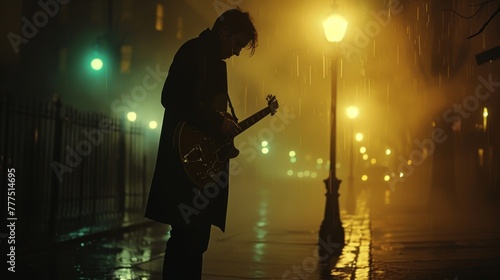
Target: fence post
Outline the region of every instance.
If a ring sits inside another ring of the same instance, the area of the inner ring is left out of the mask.
[[[62,103],[60,98],[58,97],[54,104],[55,112],[53,116],[54,117],[55,125],[53,139],[53,149],[52,162],[62,162],[61,156],[62,134],[62,123],[63,119],[61,116],[61,111]],[[56,173],[52,171],[51,182],[50,206],[49,213],[49,235],[53,238],[55,234],[57,217],[58,210],[60,182]]]
[[[147,203],[148,185],[147,187],[148,180],[147,182],[148,176],[148,170],[147,159],[147,155],[143,155],[143,160],[142,179],[142,203],[141,207],[144,209],[145,209]],[[148,136],[146,135],[145,135],[146,137]]]
[[[122,117],[118,121],[120,122],[119,131],[119,135],[118,152],[119,156],[118,163],[118,169],[117,176],[118,174],[117,183],[118,181],[117,191],[119,199],[118,202],[118,210],[122,218],[125,217],[125,204],[126,196],[125,187],[126,165],[126,149],[125,145],[126,131],[126,122]]]

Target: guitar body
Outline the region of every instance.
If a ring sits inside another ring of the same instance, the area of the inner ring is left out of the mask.
[[[225,165],[228,159],[236,157],[239,152],[235,147],[233,141],[225,139],[221,137],[216,137],[186,122],[180,122],[177,126],[174,136],[174,144],[178,150],[179,155],[183,171],[187,178],[199,187],[202,188],[213,182],[216,175],[225,170]]]
[[[187,179],[199,187],[202,188],[219,181],[217,179],[223,177],[227,178],[227,174],[222,174],[219,172],[225,172],[226,168],[225,165],[229,159],[236,157],[239,153],[234,144],[233,139],[228,139],[220,135],[214,135],[199,129],[186,121],[181,121],[177,126],[174,135],[174,147],[177,151],[179,156],[181,168]],[[267,95],[268,106],[238,124],[241,129],[240,133],[242,132],[269,114],[274,115],[278,106],[275,96]],[[231,116],[227,112],[223,115]]]

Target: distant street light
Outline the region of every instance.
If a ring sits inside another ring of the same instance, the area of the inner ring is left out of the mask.
[[[330,148],[330,154],[329,177],[324,180],[326,188],[326,199],[324,217],[320,227],[319,234],[320,243],[319,246],[319,254],[325,261],[336,255],[340,255],[345,244],[345,232],[340,219],[339,199],[339,187],[341,182],[336,175],[336,126],[337,76],[338,60],[336,56],[336,44],[334,54],[330,56],[331,74],[331,107],[330,111],[331,115]],[[347,28],[347,21],[342,17],[338,15],[332,15],[323,22],[324,31],[327,41],[338,43],[343,39]],[[328,248],[324,248],[323,242],[332,243],[338,246],[338,249],[333,252],[329,252]]]
[[[351,106],[346,109],[346,112],[349,119],[356,119],[359,114],[359,110],[358,108],[354,106]]]
[[[485,107],[483,109],[483,115],[482,113],[483,119],[483,131],[486,131],[487,130],[488,118],[489,112],[488,114],[488,109],[489,108]]]
[[[356,133],[355,136],[355,138],[357,142],[361,142],[364,138],[364,135],[361,133]]]
[[[156,129],[158,125],[159,124],[155,121],[150,121],[149,124],[149,128],[152,129]]]
[[[290,152],[289,150],[289,155],[290,161],[291,163],[295,163],[297,159],[296,156],[296,152],[292,150]]]
[[[261,152],[264,154],[268,154],[269,152],[268,142],[266,141],[262,141],[261,144],[261,148],[262,146]]]
[[[103,61],[99,58],[96,58],[92,59],[92,60],[90,64],[92,69],[98,71],[102,69],[103,67]]]
[[[361,154],[365,154],[367,149],[365,148],[367,147],[363,146],[362,147],[361,146],[359,150]]]
[[[136,120],[137,116],[138,115],[134,112],[129,112],[127,115],[127,119],[132,122],[134,122]]]

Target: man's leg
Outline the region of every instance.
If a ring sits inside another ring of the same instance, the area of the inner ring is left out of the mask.
[[[176,280],[185,280],[183,279],[194,280],[201,279],[202,273],[203,253],[207,250],[210,236],[211,224],[206,224],[204,225],[188,225],[172,225],[171,236],[167,243],[164,259],[163,270],[163,279]]]

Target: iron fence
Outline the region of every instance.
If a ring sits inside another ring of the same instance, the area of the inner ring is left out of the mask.
[[[68,239],[142,220],[149,173],[147,169],[151,158],[144,146],[145,131],[139,124],[97,113],[83,112],[62,104],[60,100],[45,102],[24,100],[3,93],[0,97],[0,165],[2,185],[2,210],[7,208],[7,190],[15,191],[15,205],[13,214],[3,210],[4,217],[16,217],[17,237],[22,239],[21,245],[30,246],[40,238],[53,241]],[[15,185],[8,186],[7,176],[8,170],[15,171]]]

